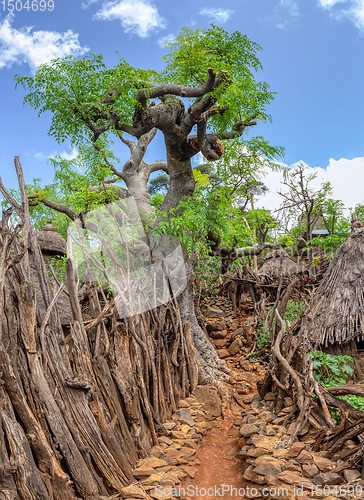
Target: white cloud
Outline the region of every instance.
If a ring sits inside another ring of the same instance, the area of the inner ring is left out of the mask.
[[[147,37],[150,33],[156,29],[163,28],[164,24],[163,20],[159,14],[157,8],[152,4],[144,0],[121,0],[117,1],[113,1],[105,2],[101,9],[95,14],[94,18],[100,20],[120,20],[122,26],[126,32],[135,33],[143,38]]]
[[[323,7],[328,8],[332,7],[336,4],[341,3],[347,1],[345,0],[318,0],[320,6],[321,5]]]
[[[274,13],[277,20],[277,27],[284,30],[285,26],[298,18],[300,13],[299,12],[298,4],[297,0],[279,0],[277,4],[274,9]]]
[[[347,18],[351,20],[360,30],[364,31],[364,0],[318,0],[319,5],[325,8],[333,15],[338,19]],[[335,7],[336,5],[342,3],[346,5]]]
[[[330,159],[329,164],[326,169],[318,167],[315,168],[309,167],[309,173],[317,173],[317,178],[313,181],[313,185],[317,190],[323,182],[330,182],[332,186],[333,190],[331,197],[342,201],[347,208],[352,207],[359,203],[364,203],[364,196],[361,179],[363,179],[364,165],[364,156],[352,159],[342,158],[338,160]],[[258,200],[257,206],[273,210],[276,210],[282,202],[282,198],[277,191],[286,191],[285,187],[281,183],[284,175],[280,172],[272,172],[271,170],[263,180],[269,189],[269,193]],[[360,180],[355,182],[355,179]]]
[[[287,10],[291,16],[295,17],[299,15],[299,13],[298,4],[296,0],[279,0],[278,8],[279,7]]]
[[[208,17],[210,21],[218,23],[225,23],[231,16],[233,12],[233,11],[229,9],[217,8],[204,8],[198,13],[201,15],[206,16]]]
[[[78,155],[78,150],[74,148],[73,148],[71,152],[64,151],[58,152],[60,151],[55,151],[47,155],[42,152],[38,152],[34,154],[35,158],[42,161],[59,156],[64,159],[69,161],[75,159]]]
[[[192,166],[193,168],[200,165],[201,164],[205,163],[206,161],[201,152],[200,152],[193,156],[192,159]]]
[[[364,0],[359,0],[361,1],[356,2],[356,6],[352,9],[352,15],[354,19],[354,21],[356,25],[359,29],[364,30]]]
[[[173,42],[175,40],[175,36],[173,34],[169,34],[165,36],[159,39],[158,38],[158,43],[162,48],[165,47],[165,44]]]
[[[55,58],[71,55],[81,55],[88,51],[89,49],[80,45],[77,34],[70,30],[62,33],[54,31],[33,31],[32,27],[25,27],[18,30],[12,27],[13,16],[9,14],[0,24],[0,69],[14,65],[24,63],[28,64],[33,71],[41,64],[48,62]]]
[[[88,8],[93,4],[98,2],[100,0],[87,0],[84,2],[82,2],[82,8],[86,9]]]

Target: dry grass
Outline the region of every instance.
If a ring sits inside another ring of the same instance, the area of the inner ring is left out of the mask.
[[[290,276],[304,272],[304,267],[299,265],[293,261],[285,250],[275,250],[268,253],[265,257],[265,262],[260,268],[258,272],[260,276],[275,277],[279,277],[281,273],[285,277]],[[280,257],[283,253],[282,268],[281,270],[280,266]]]
[[[301,329],[301,334],[308,339],[313,347],[317,342],[318,346],[326,347],[345,344],[355,339],[359,340],[364,339],[364,228],[355,229],[338,249],[321,283],[313,295],[303,318]]]

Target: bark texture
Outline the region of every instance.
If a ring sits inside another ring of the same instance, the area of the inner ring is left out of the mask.
[[[196,311],[197,306],[195,302],[194,279],[194,259],[193,257],[186,261],[187,280],[187,284],[186,288],[179,299],[181,316],[182,321],[191,325],[191,332],[196,359],[198,367],[198,378],[200,383],[215,385],[218,389],[223,397],[226,391],[222,383],[225,380],[232,374],[225,362],[219,359],[217,352],[209,337],[202,329],[198,321]]]
[[[134,317],[120,320],[114,299],[109,299],[92,282],[86,283],[87,292],[81,308],[71,261],[67,261],[67,290],[74,319],[66,330],[62,329],[57,308],[57,301],[50,284],[51,277],[30,224],[27,195],[19,161],[15,160],[23,201],[21,207],[1,185],[1,190],[13,208],[4,213],[0,231],[0,499],[91,499],[110,497],[133,480],[132,467],[138,458],[143,457],[163,430],[161,424],[177,407],[179,398],[186,397],[197,383],[197,369],[189,325],[182,322],[178,307],[172,303]],[[44,298],[44,305],[40,309],[31,279],[31,268],[37,272],[37,282]],[[14,208],[23,223],[14,230],[10,230],[8,222]],[[66,287],[60,283],[59,294]],[[23,232],[22,239],[18,235],[21,228]]]

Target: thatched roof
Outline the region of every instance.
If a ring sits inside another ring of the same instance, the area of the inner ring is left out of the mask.
[[[36,233],[36,237],[46,264],[53,265],[54,256],[64,256],[66,253],[66,241],[57,231],[55,227],[49,221],[40,232]],[[65,291],[63,291],[56,302],[61,324],[64,325],[69,324],[73,319],[69,298]],[[47,308],[46,307],[40,285],[38,281],[38,275],[34,268],[32,270],[32,281],[35,287],[37,303],[40,311],[45,314]],[[50,283],[54,293],[57,291],[58,286],[51,278]]]
[[[264,275],[272,277],[278,277],[280,274],[280,261],[281,255],[283,255],[282,268],[281,272],[284,277],[304,272],[304,267],[297,264],[291,259],[286,251],[282,249],[278,249],[268,253],[265,257],[263,264],[258,271],[258,275],[262,276]]]
[[[362,339],[364,335],[364,228],[353,229],[351,233],[337,250],[322,281],[312,297],[309,306],[306,310],[302,321],[301,334],[314,346],[317,340],[318,346],[327,347],[334,344],[344,344],[358,337]]]
[[[326,225],[322,216],[320,215],[317,220],[312,229],[315,230],[327,230],[327,229]],[[303,224],[304,226],[306,223],[306,214],[304,213],[303,215],[302,213],[298,219],[299,223]],[[312,221],[314,220],[314,216],[310,216],[310,221]]]
[[[66,255],[66,242],[64,238],[58,233],[56,229],[52,224],[48,223],[42,230],[36,234],[37,240],[41,250],[43,254],[58,255]]]

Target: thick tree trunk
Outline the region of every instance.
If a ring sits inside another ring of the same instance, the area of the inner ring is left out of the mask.
[[[169,189],[161,207],[162,211],[168,211],[172,208],[176,208],[181,200],[188,198],[193,194],[196,183],[193,174],[187,141],[182,142],[182,144],[175,142],[177,138],[173,137],[165,136],[165,140],[167,156],[167,161],[170,179]]]
[[[195,351],[198,369],[198,375],[199,383],[215,385],[223,395],[226,391],[222,383],[225,379],[226,381],[232,373],[226,365],[224,361],[220,360],[216,350],[207,334],[203,331],[198,322],[195,309],[194,270],[194,265],[196,261],[195,257],[192,257],[186,261],[187,285],[179,300],[182,322],[191,324],[191,335]]]
[[[129,174],[127,170],[123,177],[128,188],[128,196],[132,196],[135,200],[139,210],[141,216],[143,221],[144,216],[149,217],[153,214],[154,211],[150,201],[150,196],[147,187],[148,182],[150,173],[149,165],[143,162],[136,168],[134,167],[133,171]]]
[[[195,310],[194,272],[194,268],[196,264],[196,257],[187,258],[187,252],[184,252],[186,271],[187,285],[178,300],[182,322],[191,324],[191,335],[198,367],[198,379],[200,383],[216,385],[222,395],[226,392],[221,381],[227,380],[228,376],[232,373],[227,367],[225,363],[219,359],[216,350],[208,336],[201,328],[198,322]],[[180,201],[187,199],[193,194],[196,184],[193,174],[190,157],[190,148],[186,140],[179,142],[178,136],[165,134],[165,141],[166,145],[168,169],[170,173],[170,185],[161,209],[166,211],[178,207]]]

